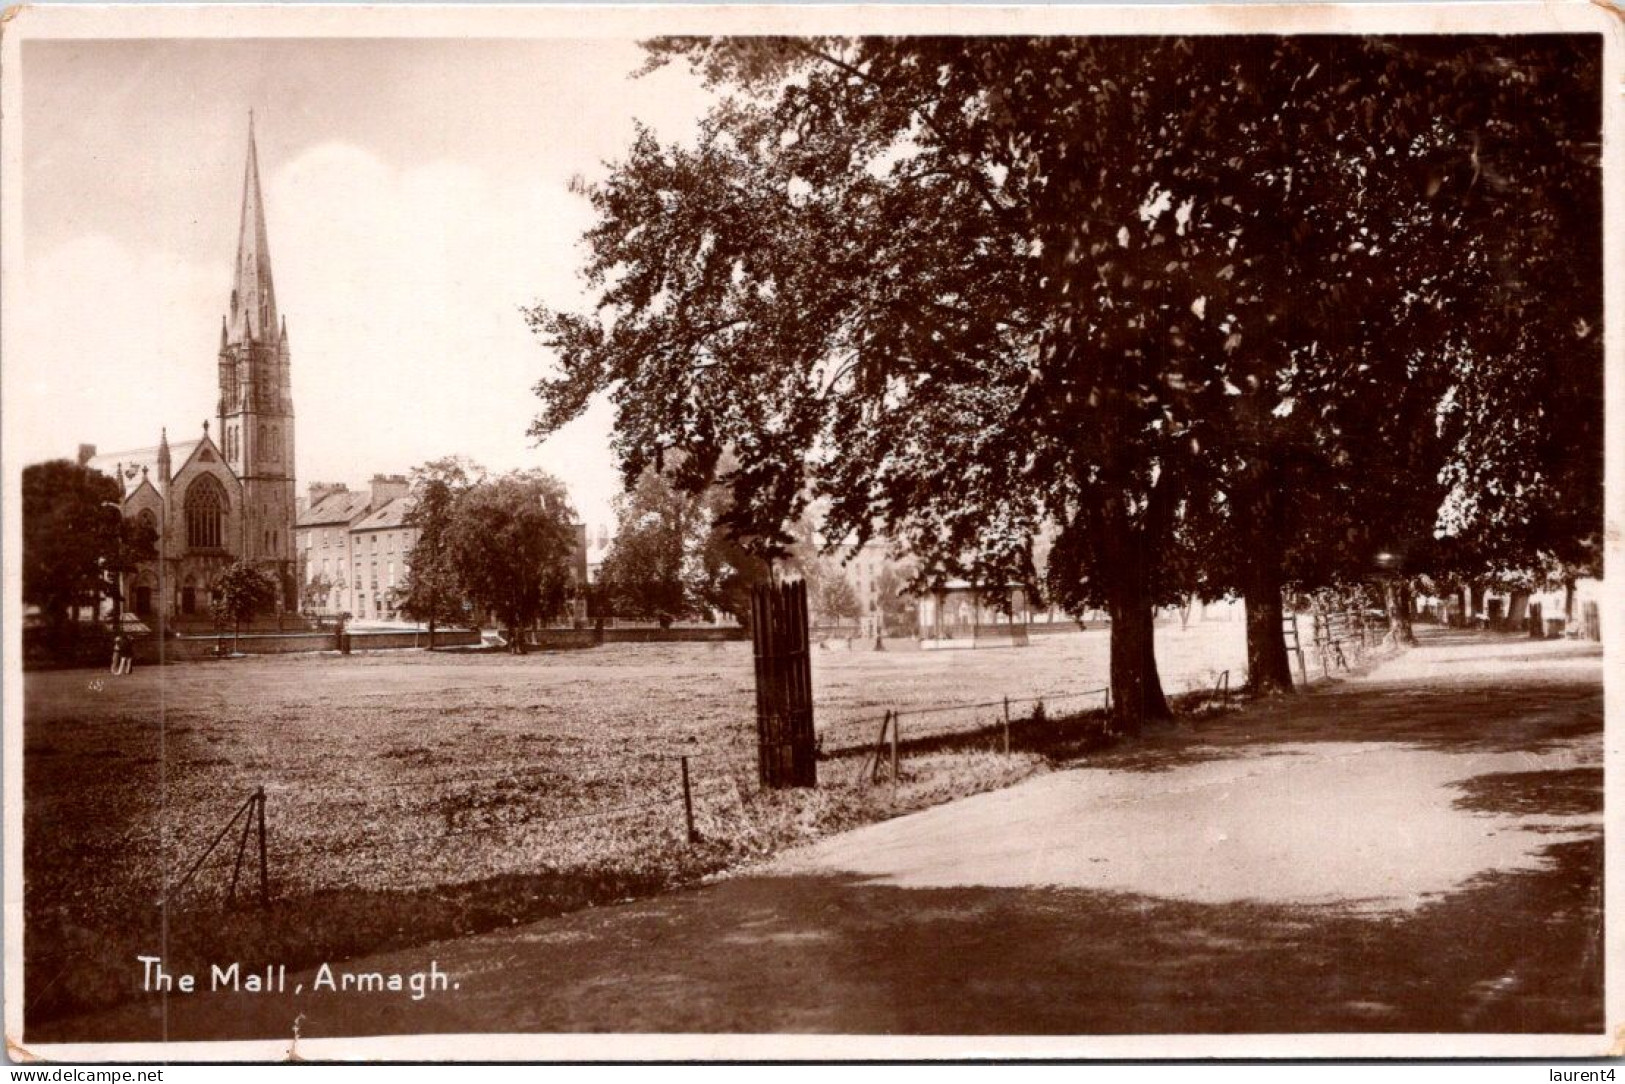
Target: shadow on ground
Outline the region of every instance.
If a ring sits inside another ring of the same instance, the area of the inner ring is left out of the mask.
[[[1413,912],[1376,916],[1327,907],[1181,903],[1135,895],[1044,889],[901,889],[844,877],[745,878],[634,905],[583,912],[523,929],[372,959],[368,970],[418,970],[433,959],[462,984],[458,992],[415,1001],[400,995],[214,996],[170,999],[169,1039],[286,1037],[297,1014],[303,1038],[442,1032],[812,1032],[866,1034],[1040,1034],[1399,1032],[1597,1032],[1602,1020],[1601,837],[1549,846],[1540,870],[1490,874]],[[77,1024],[72,1034],[31,1033],[29,1040],[153,1040],[161,1035],[158,1005],[150,1003]]]
[[[1091,755],[1089,766],[1129,771],[1153,772],[1239,756],[1271,755],[1269,745],[1326,742],[1394,742],[1449,753],[1546,753],[1603,734],[1603,698],[1600,645],[1582,642],[1536,641],[1506,633],[1423,631],[1421,646],[1356,677],[1340,676],[1294,695],[1251,699],[1242,711],[1185,717],[1173,725],[1154,729],[1137,742]]]
[[[1466,779],[1456,784],[1465,794],[1454,803],[1457,808],[1473,812],[1521,815],[1577,816],[1600,815],[1603,811],[1603,769],[1586,767],[1560,770],[1490,773]]]

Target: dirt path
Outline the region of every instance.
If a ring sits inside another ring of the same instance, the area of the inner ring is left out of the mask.
[[[37,1040],[256,1037],[302,1036],[487,1031],[638,1031],[1001,1034],[1361,1031],[1598,1031],[1602,1025],[1601,824],[1602,659],[1590,646],[1436,632],[1418,649],[1359,678],[1148,739],[1082,767],[819,842],[751,875],[642,903],[592,910],[500,933],[334,966],[335,972],[415,972],[435,964],[460,986],[416,1001],[407,994],[315,993],[313,972],[289,977],[304,993],[171,995],[165,1024],[158,1000],[54,1027]]]

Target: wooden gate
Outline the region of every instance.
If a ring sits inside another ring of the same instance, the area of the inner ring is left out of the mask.
[[[754,645],[760,784],[768,789],[816,785],[816,745],[814,729],[806,586],[804,581],[760,585],[752,589],[752,636]]]

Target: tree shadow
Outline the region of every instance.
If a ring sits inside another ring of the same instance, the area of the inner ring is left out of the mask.
[[[550,922],[367,961],[369,970],[422,967],[429,956],[463,980],[464,996],[424,1000],[353,997],[291,1003],[244,997],[213,1008],[205,998],[170,1000],[170,1039],[280,1037],[297,1008],[307,1037],[457,1032],[583,1032],[1063,1035],[1387,1032],[1596,1033],[1604,1026],[1601,837],[1549,845],[1538,869],[1490,872],[1413,910],[1373,913],[1352,905],[1289,906],[1255,902],[1205,903],[1071,888],[904,888],[847,876],[744,877],[635,904],[568,915]],[[159,1024],[154,1006],[83,1026],[102,1039],[140,1039]]]
[[[1480,813],[1524,815],[1577,816],[1600,815],[1603,811],[1603,770],[1599,767],[1583,767],[1563,770],[1493,773],[1473,777],[1453,784],[1465,793],[1452,804],[1459,809]]]

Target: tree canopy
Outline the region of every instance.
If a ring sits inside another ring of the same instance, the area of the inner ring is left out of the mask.
[[[409,618],[429,624],[429,647],[433,649],[436,626],[470,621],[469,606],[452,559],[452,553],[448,540],[459,497],[486,473],[479,465],[457,457],[445,457],[424,463],[412,471],[410,497],[413,504],[405,522],[416,531],[413,547],[407,558],[406,578],[399,592],[398,609]]]
[[[472,484],[456,497],[453,513],[444,531],[446,559],[463,594],[478,608],[494,613],[509,632],[511,650],[523,654],[525,630],[535,622],[556,613],[565,603],[570,585],[570,568],[576,544],[575,517],[563,483],[543,471],[516,471]]]
[[[810,497],[828,498],[827,535],[863,539],[883,529],[919,559],[918,576],[1034,582],[1033,537],[1048,523],[1056,534],[1046,574],[1051,596],[1074,613],[1101,606],[1111,615],[1113,707],[1122,728],[1166,712],[1151,643],[1152,607],[1195,590],[1246,596],[1253,677],[1285,671],[1279,616],[1282,583],[1360,575],[1377,549],[1406,543],[1417,554],[1500,552],[1516,559],[1599,528],[1599,386],[1598,43],[1590,38],[1010,38],[686,39],[651,43],[651,63],[682,59],[729,93],[690,146],[666,146],[644,131],[603,182],[585,189],[597,216],[586,240],[595,312],[531,311],[531,322],[560,365],[541,385],[536,433],[552,432],[606,392],[616,405],[615,449],[629,478],[679,452],[682,484],[698,491],[731,452],[729,529],[771,557]],[[1545,412],[1564,402],[1586,414],[1584,423],[1556,428]],[[1565,260],[1568,231],[1584,234],[1580,260]]]
[[[122,513],[122,496],[116,479],[66,459],[25,466],[22,480],[23,600],[38,607],[51,624],[61,631],[74,606],[96,604],[100,599],[118,595],[118,575],[156,556],[156,532],[135,520],[126,520]]]
[[[234,639],[239,634],[242,623],[251,623],[257,614],[275,605],[279,591],[275,578],[250,561],[238,559],[218,574],[212,582],[210,606],[216,620],[232,624]]]
[[[644,469],[631,488],[617,499],[617,527],[614,541],[600,572],[600,585],[617,615],[667,624],[680,619],[706,617],[715,612],[729,613],[744,622],[749,616],[749,586],[767,579],[768,565],[732,537],[724,522],[728,506],[728,492],[711,485],[694,494],[677,487],[668,473],[650,466]],[[675,462],[669,474],[677,474]]]

